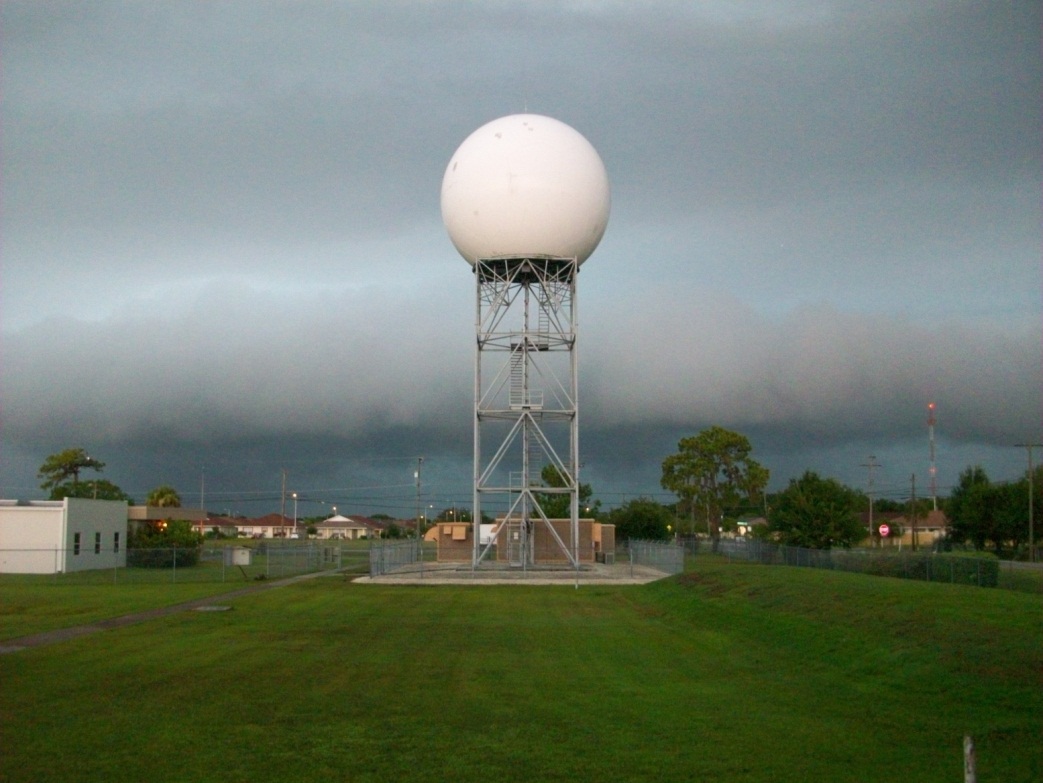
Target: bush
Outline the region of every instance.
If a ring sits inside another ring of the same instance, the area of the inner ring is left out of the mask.
[[[187,549],[170,547],[172,548],[146,548],[128,549],[127,556],[127,565],[132,567],[149,568],[159,568],[188,567],[197,565],[200,557],[200,548]]]
[[[905,553],[873,553],[864,559],[862,570],[867,574],[926,581],[976,585],[986,587],[997,587],[999,575],[999,561],[989,553],[969,553],[951,554],[920,551]]]
[[[608,522],[615,525],[616,542],[629,540],[660,541],[669,540],[671,523],[675,521],[671,511],[652,499],[641,497],[629,501],[619,508],[612,510],[608,516]]]
[[[145,523],[133,530],[128,538],[127,566],[150,568],[166,568],[194,566],[198,564],[203,537],[193,529],[191,522],[180,520],[165,520]]]
[[[1000,564],[998,559],[990,553],[964,553],[959,555],[951,554],[938,554],[933,557],[934,572],[931,577],[932,581],[947,581],[958,584],[968,584],[986,587],[997,587],[999,580]]]

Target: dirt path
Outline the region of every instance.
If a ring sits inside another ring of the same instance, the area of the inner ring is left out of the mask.
[[[192,610],[249,594],[333,573],[326,571],[307,574],[269,582],[261,582],[229,592],[217,594],[173,605],[151,609],[98,621],[93,623],[54,630],[0,641],[0,655],[18,652],[22,650],[54,644],[108,630],[136,624],[177,613]]]

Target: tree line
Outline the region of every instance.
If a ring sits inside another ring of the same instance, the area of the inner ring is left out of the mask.
[[[716,546],[723,532],[733,528],[739,516],[764,516],[766,524],[754,528],[753,534],[786,545],[820,549],[855,546],[866,538],[867,531],[859,516],[872,502],[867,494],[809,470],[782,491],[770,494],[765,492],[771,473],[752,457],[752,445],[745,435],[715,426],[678,442],[678,450],[662,461],[661,487],[677,495],[677,503],[664,504],[647,497],[635,498],[605,513],[588,483],[578,486],[580,514],[616,525],[616,540],[637,539],[665,540],[678,535],[704,535]],[[948,532],[941,545],[946,548],[972,547],[1006,557],[1024,556],[1029,540],[1029,492],[1032,487],[1034,508],[1043,509],[1043,466],[1036,467],[1031,483],[1027,473],[1015,481],[992,483],[981,465],[965,468],[949,498],[939,500],[948,520]],[[101,472],[106,465],[79,448],[70,448],[47,457],[38,473],[50,498],[81,497],[134,502],[118,486],[96,476],[86,480],[80,474]],[[545,514],[552,518],[569,516],[570,495],[566,493],[547,492],[536,495]],[[926,517],[928,500],[914,502],[875,501],[876,511],[900,511],[915,517]],[[161,484],[148,494],[146,505],[175,508],[182,502],[174,487]],[[542,486],[552,489],[565,487],[563,478],[553,466],[545,466],[541,473]],[[443,510],[436,520],[470,522],[470,511],[454,507]]]
[[[649,498],[637,498],[608,513],[605,521],[615,523],[617,538],[668,539],[679,533],[705,535],[716,545],[722,531],[733,527],[739,516],[764,516],[767,524],[753,528],[753,535],[785,545],[818,549],[847,548],[866,540],[868,531],[859,517],[873,502],[867,494],[809,470],[789,483],[783,491],[766,494],[770,472],[751,457],[752,447],[746,436],[718,427],[713,427],[678,442],[678,451],[663,460],[661,486],[678,496],[676,504],[661,504]],[[1003,558],[1026,556],[1029,539],[1029,492],[1032,488],[1034,508],[1043,508],[1043,465],[1036,468],[1030,483],[1028,473],[1013,482],[992,483],[983,468],[976,465],[963,471],[949,499],[941,499],[941,508],[948,520],[947,536],[937,544],[944,549],[963,548],[990,549]],[[908,502],[875,501],[878,512],[899,511],[914,519],[926,517],[931,501],[922,499]],[[873,536],[879,539],[879,526],[874,524]]]

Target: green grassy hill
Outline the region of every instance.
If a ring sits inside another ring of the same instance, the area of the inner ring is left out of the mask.
[[[975,736],[981,783],[1043,779],[1040,727],[1043,719],[1043,603],[1034,595],[799,569],[724,564],[702,559],[684,575],[641,587],[540,587],[536,586],[384,587],[323,578],[235,599],[226,613],[187,613],[50,647],[0,656],[0,781],[516,781],[962,781],[962,735]]]

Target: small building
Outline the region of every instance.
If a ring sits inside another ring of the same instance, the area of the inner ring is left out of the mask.
[[[425,538],[438,540],[438,562],[471,562],[474,549],[474,523],[438,523],[434,537],[430,530]],[[615,553],[615,526],[599,523],[592,519],[578,519],[579,537],[578,558],[581,563],[613,561]],[[495,560],[502,564],[521,564],[522,555],[519,544],[521,533],[517,525],[493,525],[481,524],[479,545],[483,547],[490,543],[495,535]],[[530,543],[532,565],[566,565],[568,558],[544,522],[540,520],[532,523]],[[567,519],[550,519],[549,522],[560,541],[569,542],[571,521]]]
[[[127,509],[127,519],[133,525],[137,523],[168,520],[190,521],[195,529],[201,534],[205,532],[205,526],[208,520],[205,510],[197,508],[183,507],[135,505],[130,505]]]
[[[936,541],[945,537],[949,524],[947,517],[941,509],[927,511],[926,517],[911,518],[901,512],[875,512],[872,527],[878,530],[881,523],[887,523],[890,529],[888,537],[881,539],[877,539],[873,542],[880,546],[889,547],[913,546],[922,547],[931,547]],[[859,516],[863,524],[868,526],[868,513],[864,512]]]
[[[213,515],[215,516],[208,516],[201,524],[203,534],[213,533],[225,538],[235,538],[239,536],[239,532],[237,524],[237,519],[225,516]]]
[[[337,514],[313,525],[318,539],[337,539],[354,540],[368,538],[377,538],[380,534],[380,530],[375,523],[367,518],[358,516],[347,517]]]
[[[0,573],[49,574],[125,566],[128,523],[127,502],[78,498],[66,498],[58,501],[34,501],[0,500]]]
[[[756,527],[762,527],[767,525],[767,519],[761,516],[755,517],[743,517],[739,519],[736,524],[736,533],[741,536],[751,535]]]
[[[237,528],[240,536],[258,538],[274,538],[300,536],[307,527],[299,521],[295,528],[294,519],[272,513],[261,517],[253,518],[245,518],[237,521]]]

